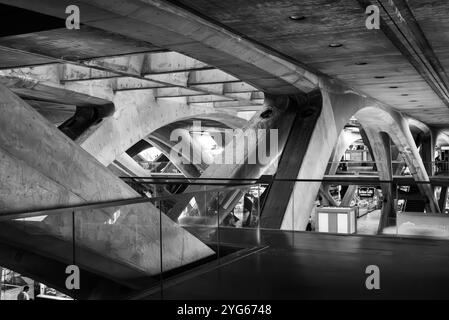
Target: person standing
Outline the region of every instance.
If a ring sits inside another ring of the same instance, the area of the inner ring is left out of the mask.
[[[28,295],[29,287],[30,286],[24,286],[22,291],[19,294],[17,298],[17,300],[30,300],[29,293]]]

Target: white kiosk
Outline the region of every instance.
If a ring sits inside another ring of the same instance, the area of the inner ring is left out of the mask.
[[[348,234],[352,234],[356,233],[357,227],[357,212],[356,207],[316,207],[316,215],[315,219],[316,223],[316,231],[319,232],[337,233]]]

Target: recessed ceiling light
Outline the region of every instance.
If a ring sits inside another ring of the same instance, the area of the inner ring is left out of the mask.
[[[302,15],[296,14],[289,16],[289,19],[295,21],[300,21],[306,19],[306,17]]]
[[[343,45],[340,43],[331,43],[330,42],[329,47],[334,48],[342,47]]]

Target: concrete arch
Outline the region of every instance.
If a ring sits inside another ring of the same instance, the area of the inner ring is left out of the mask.
[[[343,130],[340,134],[337,142],[330,159],[331,164],[329,169],[328,174],[332,175],[336,173],[340,160],[345,153],[345,152],[349,147],[351,145],[356,141],[362,138],[360,134],[361,133],[349,132]]]
[[[416,181],[430,181],[411,135],[408,124],[400,113],[385,107],[377,101],[351,91],[333,91],[323,86],[321,90],[323,100],[321,113],[316,123],[311,136],[304,149],[295,148],[293,143],[290,151],[284,149],[284,152],[290,152],[290,157],[298,157],[303,160],[297,162],[297,179],[302,180],[314,179],[321,180],[326,170],[328,161],[337,142],[338,136],[351,117],[355,115],[359,117],[364,128],[372,128],[376,130],[388,132],[395,144],[400,145],[409,165],[413,167],[413,175]],[[274,206],[263,212],[262,223],[263,227],[300,230],[305,230],[310,215],[314,207],[314,202],[319,191],[321,183],[316,182],[301,183],[297,182],[290,186],[278,186],[285,194],[275,194],[272,199],[279,199],[286,196],[284,190],[292,190],[287,204],[274,210]],[[422,193],[428,198],[433,210],[439,212],[430,188],[423,187]],[[300,135],[291,139],[303,139]],[[293,165],[286,162],[286,166]],[[280,163],[279,166],[285,165]]]
[[[135,92],[120,91],[115,94],[114,101],[116,108],[114,115],[106,119],[96,126],[89,129],[75,141],[77,143],[104,165],[107,166],[119,156],[140,140],[145,138],[152,132],[171,123],[181,120],[193,118],[201,118],[219,120],[230,125],[244,124],[246,120],[239,120],[237,116],[226,112],[220,112],[208,107],[191,106],[183,103],[162,101],[156,101],[151,91],[135,93]]]
[[[242,132],[234,138],[237,143],[230,143],[224,147],[224,154],[235,154],[236,144],[244,140],[247,134],[259,129],[265,130],[276,129],[278,134],[278,150],[269,150],[269,163],[260,163],[258,158],[255,164],[248,164],[247,159],[251,156],[257,154],[259,145],[265,144],[269,134],[264,138],[260,140],[249,150],[245,149],[244,164],[211,164],[201,176],[201,178],[215,178],[213,177],[225,178],[257,179],[269,169],[278,159],[297,116],[304,121],[308,119],[311,114],[304,111],[311,111],[312,108],[307,109],[308,105],[304,103],[305,97],[300,95],[296,96],[286,96],[266,95],[265,100],[265,109],[257,113],[249,122]],[[235,190],[221,194],[219,202],[220,219],[223,219],[230,210],[232,210],[243,194],[245,187],[240,190]],[[188,204],[190,197],[181,200],[173,207],[169,214],[172,219],[177,220],[181,212]],[[199,197],[196,199],[199,206],[204,207],[209,206],[216,200],[211,197]],[[200,191],[204,188],[198,186],[189,186],[187,191],[191,192]],[[217,219],[215,218],[209,222],[216,225]],[[306,127],[298,125],[299,131]],[[211,206],[216,208],[216,203]],[[312,111],[312,115],[316,114]]]
[[[426,168],[416,145],[407,119],[400,113],[382,108],[373,108],[370,107],[359,110],[355,115],[365,130],[372,146],[379,174],[382,180],[392,180],[391,156],[388,150],[384,153],[382,150],[388,142],[381,136],[386,134],[395,144],[405,161],[415,181],[426,182],[430,181]],[[439,208],[430,184],[419,184],[418,186],[422,195],[426,197],[432,212],[439,212]]]
[[[331,156],[328,167],[327,174],[332,175],[336,174],[341,159],[345,152],[349,147],[352,144],[356,141],[362,138],[361,133],[350,132],[342,130],[342,131],[339,135],[338,139]],[[320,188],[320,193],[331,206],[337,206],[337,204],[330,194],[329,191],[330,186],[331,185],[327,184]],[[341,206],[343,206],[347,203],[346,202],[342,202]]]
[[[132,198],[140,196],[135,191],[44,118],[35,110],[7,89],[0,85],[0,110],[3,115],[0,119],[0,156],[3,176],[0,180],[0,214],[12,213],[93,202]],[[76,225],[84,230],[77,237],[77,247],[92,250],[94,256],[80,256],[77,261],[78,265],[115,279],[130,279],[130,276],[152,275],[160,273],[160,263],[157,259],[160,246],[159,241],[159,230],[160,210],[148,202],[137,205],[76,212]],[[70,261],[70,252],[59,247],[54,251],[40,242],[32,241],[27,237],[18,235],[14,230],[18,229],[28,234],[38,233],[70,243],[73,239],[71,214],[59,214],[46,217],[42,222],[26,222],[14,220],[3,223],[2,235],[7,230],[11,231],[7,236],[18,246],[45,255],[49,255],[60,261]],[[167,249],[164,262],[166,270],[209,256],[213,252],[196,238],[163,215],[161,222],[165,231],[164,245]],[[119,261],[127,267],[119,272],[113,268],[106,268],[99,264],[100,257],[105,257],[111,261]],[[117,218],[112,224],[104,223],[113,216]],[[140,229],[136,231],[135,225],[141,225]],[[128,250],[133,244],[135,250]],[[132,238],[137,240],[131,243]]]

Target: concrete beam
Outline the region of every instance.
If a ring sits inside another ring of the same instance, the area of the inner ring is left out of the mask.
[[[138,197],[137,193],[45,119],[37,112],[5,87],[0,86],[1,103],[0,108],[3,115],[0,119],[0,175],[0,214],[95,202]],[[127,269],[133,269],[145,274],[152,275],[158,274],[160,270],[159,252],[159,210],[150,203],[124,207],[84,212],[76,212],[76,224],[81,231],[77,236],[77,243],[94,251],[99,255],[118,260],[127,265]],[[192,262],[212,254],[210,249],[162,214],[163,233],[164,259],[163,264],[167,270]],[[39,223],[34,224],[32,232],[39,230],[44,234],[54,235],[71,243],[73,237],[71,214],[49,216]],[[95,269],[95,263],[86,256],[79,256],[76,263]],[[128,275],[117,273],[113,270],[95,270],[101,273],[109,273],[109,277],[125,279]],[[21,221],[16,221],[13,225],[27,231],[27,224]],[[13,240],[24,246],[29,246],[26,238]],[[134,228],[136,224],[141,225],[139,229]],[[131,239],[138,239],[130,244]]]
[[[70,85],[61,85],[59,82],[60,66],[56,65],[48,65],[44,66],[4,70],[0,70],[0,83],[8,88],[15,93],[25,98],[43,100],[56,103],[70,104],[82,107],[89,107],[95,105],[102,105],[109,104],[113,98],[113,93],[112,88],[106,86],[98,87],[91,83]]]
[[[38,6],[24,0],[18,0],[11,4],[16,6],[23,7],[36,11],[65,18],[65,7],[70,4],[76,4],[85,15],[82,23],[135,39],[143,40],[174,51],[184,53],[208,64],[226,71],[242,80],[251,84],[265,92],[295,94],[299,91],[309,92],[318,86],[318,78],[306,68],[290,62],[281,58],[275,53],[263,48],[181,8],[168,2],[156,0],[131,2],[124,0],[112,3],[105,0],[97,0],[94,7],[87,0],[70,2],[65,0],[55,3],[49,0],[44,0]]]
[[[108,59],[87,61],[83,66],[66,64],[63,69],[62,83],[80,83],[87,82],[102,83],[106,86],[112,86],[114,90],[118,91],[123,90],[138,90],[160,88],[180,89],[185,89],[189,92],[196,92],[196,95],[214,95],[218,97],[208,99],[234,100],[245,102],[251,105],[251,95],[248,96],[227,91],[223,89],[209,91],[207,87],[201,87],[204,85],[210,85],[240,82],[238,79],[220,70],[213,68],[203,68],[198,70],[184,71],[163,72],[152,74],[145,74],[144,69],[148,68],[143,60],[145,56],[141,55],[138,60],[135,56],[130,56]],[[169,63],[176,64],[176,60]],[[174,95],[163,96],[167,98]],[[192,96],[188,94],[184,96]]]
[[[441,63],[430,44],[416,19],[412,10],[406,0],[390,0],[379,5],[382,22],[380,24],[382,30],[385,34],[397,48],[408,60],[446,106],[449,106],[449,78]],[[378,5],[380,1],[366,0],[359,0],[364,9],[371,4]]]
[[[137,92],[126,91],[122,92],[117,92],[114,98],[114,103],[116,107],[116,111],[113,116],[103,121],[98,125],[93,127],[76,140],[81,146],[104,165],[107,166],[120,155],[139,141],[145,138],[152,132],[168,124],[184,119],[203,117],[209,117],[219,119],[222,117],[226,118],[230,114],[220,113],[208,107],[189,106],[184,103],[156,101],[151,92],[141,91]]]
[[[230,141],[226,141],[223,153],[215,156],[214,164],[209,165],[200,178],[238,178],[245,179],[258,178],[272,168],[276,163],[281,151],[284,147],[296,114],[300,109],[298,104],[302,97],[300,96],[288,96],[266,95],[264,111],[259,112],[252,118],[247,126]],[[218,201],[215,194],[203,195],[195,198],[199,208],[215,208],[219,207],[220,216],[218,220],[222,220],[234,207],[236,203],[240,200],[246,188],[242,186],[242,190],[235,190],[221,194]],[[256,129],[263,129],[266,133],[266,137],[249,144],[250,146],[249,150],[245,147],[242,163],[237,163],[234,159],[234,164],[217,164],[224,163],[223,155],[235,155],[239,145],[245,142],[247,136],[251,136]],[[188,204],[191,197],[187,197],[178,202],[172,209],[169,214],[172,219],[177,220],[180,214]],[[267,140],[270,135],[270,129],[277,130],[278,138],[278,150],[271,150],[267,146]],[[268,149],[266,162],[256,155],[260,148]],[[186,191],[192,192],[204,190],[203,186],[189,186]],[[217,223],[217,217],[202,222],[213,225]],[[248,159],[254,156],[256,161],[254,164],[249,163]],[[268,117],[262,117],[261,114],[266,114],[270,112]]]

